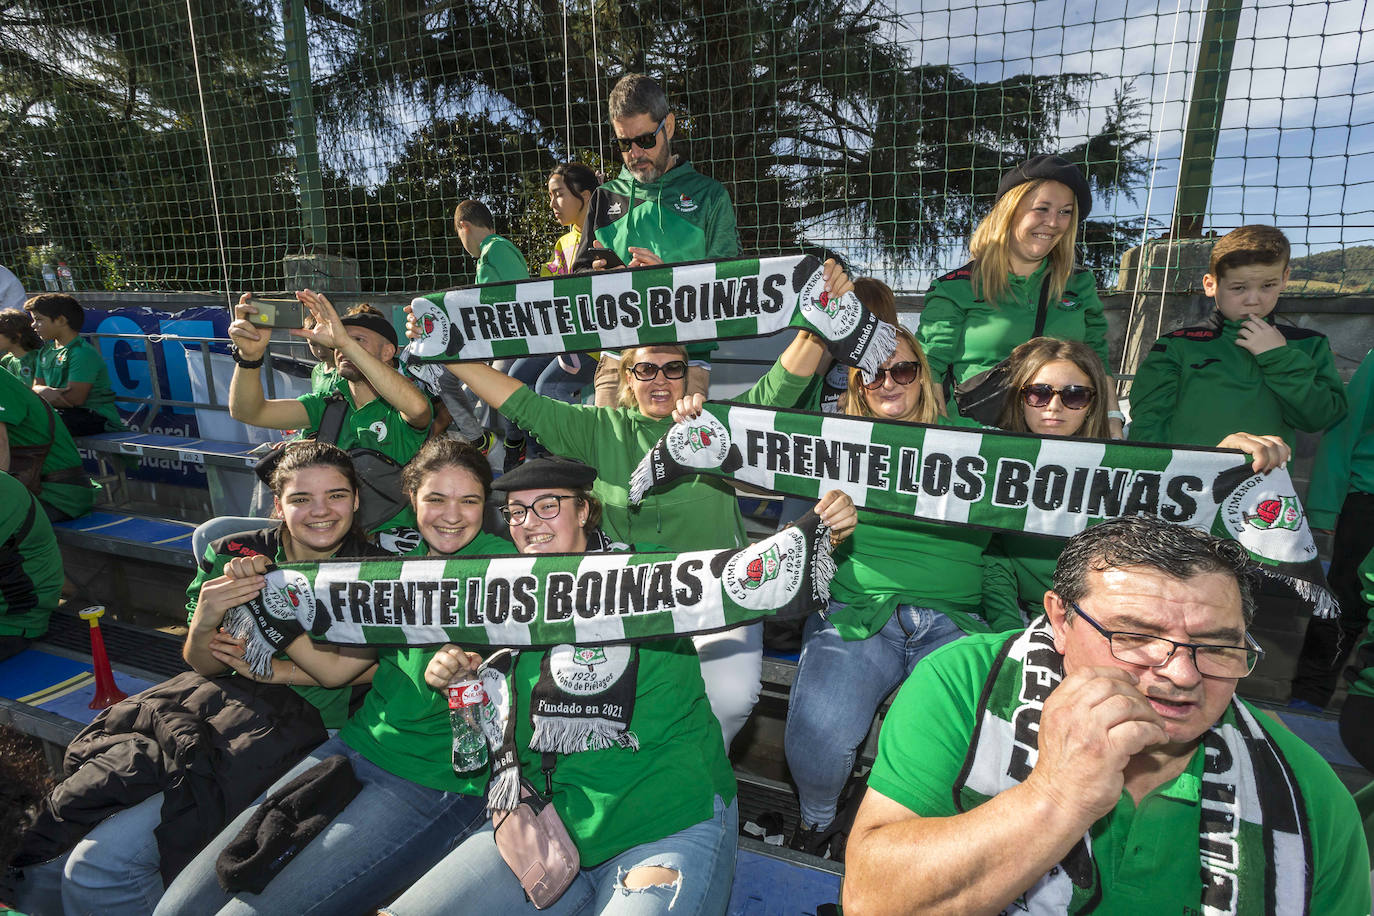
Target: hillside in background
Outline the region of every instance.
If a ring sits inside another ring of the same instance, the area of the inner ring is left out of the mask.
[[[1338,292],[1343,293],[1374,292],[1374,245],[1363,245],[1321,252],[1291,260],[1291,271],[1290,292]]]

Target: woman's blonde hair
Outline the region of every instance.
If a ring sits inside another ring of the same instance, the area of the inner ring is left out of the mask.
[[[688,361],[686,348],[676,344],[651,344],[622,350],[618,373],[617,401],[619,406],[638,410],[639,406],[630,383],[631,370],[642,354],[649,351],[671,351],[677,353],[684,362]]]
[[[1007,278],[1011,271],[1010,242],[1016,210],[1023,201],[1042,187],[1049,179],[1035,179],[1015,186],[999,199],[973,232],[968,246],[974,260],[971,279],[975,296],[996,306],[1008,289]],[[1056,301],[1061,297],[1073,271],[1079,208],[1074,196],[1069,227],[1049,255],[1050,267],[1050,301]]]
[[[912,333],[904,326],[895,325],[899,341],[904,341],[911,350],[919,367],[918,376],[911,384],[919,386],[920,392],[916,407],[916,416],[904,419],[909,421],[928,424],[933,423],[945,415],[936,398],[930,368],[922,349]],[[862,371],[853,367],[849,369],[848,386],[840,402],[841,412],[847,415],[877,418],[866,399]]]
[[[1022,387],[1030,383],[1047,364],[1058,361],[1069,361],[1087,375],[1095,394],[1086,408],[1087,417],[1075,435],[1088,438],[1109,438],[1111,434],[1107,415],[1109,379],[1097,353],[1084,342],[1040,337],[1021,344],[1012,351],[1009,358],[1009,388],[998,426],[1003,429],[1016,432],[1029,432],[1020,392]]]

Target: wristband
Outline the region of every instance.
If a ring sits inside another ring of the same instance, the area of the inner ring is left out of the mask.
[[[242,357],[239,348],[235,345],[231,345],[230,350],[231,357],[238,366],[247,369],[256,369],[262,367],[265,357],[261,357],[256,360],[249,360]]]
[[[1112,410],[1106,413],[1107,419],[1114,419],[1124,423],[1125,417],[1121,411],[1117,410]]]

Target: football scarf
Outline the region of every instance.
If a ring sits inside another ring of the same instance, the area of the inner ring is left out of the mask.
[[[1207,916],[1252,913],[1306,915],[1312,882],[1312,845],[1296,780],[1284,757],[1241,701],[1233,699],[1220,721],[1203,736],[1204,763],[1199,808],[1198,847],[1202,882],[1199,912]],[[1055,650],[1052,629],[1043,615],[1026,630],[1006,641],[981,690],[971,744],[953,791],[954,805],[963,813],[1026,780],[1037,762],[1040,717],[1045,699],[1063,678],[1062,656]],[[1091,834],[1085,834],[1063,859],[1006,911],[1041,915],[1090,913],[1101,903],[1102,889],[1092,850]]]
[[[408,363],[468,361],[765,336],[790,327],[806,329],[823,337],[836,361],[863,369],[869,377],[893,354],[897,331],[870,313],[852,292],[833,299],[825,292],[821,260],[806,254],[768,258],[696,262],[473,286],[414,299],[410,305],[421,336],[408,347]]]
[[[801,617],[825,607],[834,570],[828,528],[811,512],[797,522],[765,540],[736,549],[686,552],[641,552],[473,557],[465,556],[340,560],[288,564],[269,570],[261,593],[226,613],[222,626],[245,643],[245,660],[257,675],[270,677],[272,656],[302,634],[336,645],[438,645],[451,642],[468,647],[551,648],[558,645],[601,646],[714,632],[739,626],[766,616]]]
[[[995,430],[934,426],[709,402],[700,417],[674,425],[641,462],[630,479],[629,502],[636,506],[650,489],[687,474],[716,474],[776,492],[815,500],[831,488],[845,491],[860,508],[902,517],[1036,535],[1068,537],[1097,522],[1121,515],[1149,515],[1239,541],[1265,571],[1313,605],[1316,616],[1333,617],[1339,612],[1326,586],[1312,535],[1287,470],[1253,474],[1249,459],[1237,451],[1075,438],[1043,437]]]

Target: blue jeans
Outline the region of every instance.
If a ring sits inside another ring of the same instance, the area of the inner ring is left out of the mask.
[[[117,916],[142,916],[152,911],[163,894],[159,851],[154,831],[161,821],[163,794],[159,792],[141,802],[112,815],[97,825],[68,853],[47,863],[25,868],[15,904],[23,912],[50,915],[80,916],[95,913]]]
[[[657,841],[641,844],[593,867],[584,867],[564,894],[549,909],[537,910],[528,902],[520,886],[496,848],[490,823],[473,835],[382,912],[396,916],[446,916],[457,913],[508,914],[549,914],[553,916],[653,916],[670,913],[686,916],[720,916],[726,912],[732,886],[737,848],[738,812],[737,801],[727,805],[716,796],[713,817]],[[679,873],[674,883],[631,889],[623,887],[624,876],[638,866],[661,866]]]
[[[213,840],[168,887],[156,915],[225,913],[300,914],[371,914],[385,901],[411,884],[481,824],[485,816],[484,799],[427,788],[379,768],[334,737],[317,748],[281,778]],[[245,892],[229,896],[218,884],[214,865],[221,851],[239,832],[263,799],[326,757],[344,753],[363,788],[347,807],[319,834],[257,895]]]
[[[933,650],[964,635],[949,617],[931,609],[901,604],[878,633],[864,640],[844,641],[832,623],[817,614],[807,620],[801,653],[791,693],[785,733],[785,749],[788,765],[799,794],[801,814],[807,825],[826,827],[834,820],[839,797],[853,767],[856,753],[867,734],[876,711],[887,696],[902,683],[918,661]],[[833,614],[845,606],[832,600],[828,611]]]

